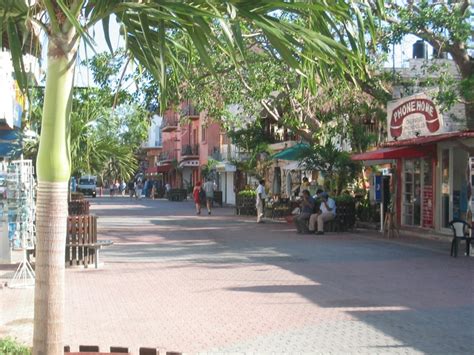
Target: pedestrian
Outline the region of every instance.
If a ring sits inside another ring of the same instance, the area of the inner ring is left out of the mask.
[[[264,183],[265,185],[265,179],[260,179],[258,187],[257,185],[256,194],[256,199],[257,219],[257,223],[263,223],[262,219],[264,215],[264,206],[266,197]]]
[[[157,187],[157,181],[153,180],[152,182],[151,195],[152,200],[155,200],[156,189]]]
[[[206,204],[208,212],[208,215],[211,215],[211,210],[212,204],[214,197],[215,184],[209,177],[203,187],[204,190],[206,194]]]
[[[143,183],[143,185],[142,192],[146,199],[148,196],[148,192],[149,180],[147,179],[145,179]]]
[[[315,201],[310,194],[308,190],[303,190],[301,202],[300,207],[300,214],[296,216],[294,220],[296,227],[298,233],[303,233],[308,232],[308,228],[307,224],[311,216],[314,212]]]
[[[134,196],[135,192],[135,184],[133,180],[130,180],[128,184],[129,194],[130,198],[132,198]]]
[[[136,184],[136,197],[137,199],[141,199],[142,198],[143,182],[139,179]]]
[[[114,190],[115,186],[112,180],[111,181],[109,185],[109,193],[110,197],[113,197],[114,195]]]
[[[127,186],[124,180],[123,179],[120,185],[121,195],[124,196],[125,196],[125,194],[126,186]]]
[[[194,187],[193,192],[193,197],[195,204],[196,210],[196,214],[199,215],[201,214],[201,183],[199,180]]]
[[[171,189],[171,185],[167,182],[165,185],[165,197],[168,198],[169,198],[169,194]]]
[[[324,224],[326,221],[330,221],[334,219],[336,215],[336,204],[334,200],[330,198],[327,192],[321,192],[319,195],[321,199],[320,210],[316,213],[312,214],[310,218],[309,227],[310,232],[314,232],[317,223],[317,230],[316,234],[320,235],[324,234]]]

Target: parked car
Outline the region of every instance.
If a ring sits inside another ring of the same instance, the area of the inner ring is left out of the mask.
[[[97,179],[95,176],[86,175],[81,177],[77,186],[77,191],[82,193],[85,195],[89,195],[93,197],[94,198],[96,197]]]

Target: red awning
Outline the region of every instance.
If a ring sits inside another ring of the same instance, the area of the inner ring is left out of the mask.
[[[170,172],[172,166],[169,164],[166,165],[162,165],[158,166],[149,167],[146,171],[147,174],[158,173]]]
[[[426,156],[431,153],[429,150],[417,148],[418,147],[397,147],[393,148],[382,148],[377,150],[365,152],[366,153],[355,154],[351,156],[351,159],[356,161],[377,160],[389,160],[403,158],[417,158]]]
[[[474,138],[474,131],[459,131],[457,132],[453,132],[436,135],[420,137],[382,143],[382,146],[387,147],[399,147],[419,145],[429,144],[452,139],[461,139]]]

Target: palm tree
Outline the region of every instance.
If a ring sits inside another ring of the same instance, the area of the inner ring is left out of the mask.
[[[47,70],[40,145],[37,161],[38,188],[37,199],[37,229],[35,302],[33,354],[63,354],[64,284],[64,263],[68,184],[71,163],[69,142],[71,106],[77,50],[81,39],[91,46],[94,42],[87,31],[101,21],[107,34],[110,17],[115,14],[120,22],[128,53],[148,70],[159,84],[161,108],[164,109],[169,97],[168,82],[174,78],[173,73],[187,70],[179,61],[194,52],[189,48],[195,48],[203,64],[212,68],[209,52],[216,51],[233,58],[236,66],[245,61],[241,57],[247,38],[261,37],[266,40],[264,49],[270,50],[274,55],[310,77],[312,73],[329,67],[333,70],[356,76],[364,61],[364,21],[360,13],[361,2],[331,0],[323,2],[307,1],[286,1],[196,0],[192,1],[162,0],[40,0],[34,1],[0,0],[0,32],[8,34],[18,80],[21,85],[25,83],[21,62],[22,45],[17,29],[24,24],[30,29],[41,29],[47,38]],[[243,26],[254,33],[242,35]]]

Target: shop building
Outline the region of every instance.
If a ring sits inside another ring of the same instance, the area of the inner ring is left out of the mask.
[[[428,59],[428,49],[425,43],[420,40],[413,44],[413,58],[408,60],[406,66],[396,69],[404,84],[393,88],[393,100],[387,104],[386,141],[376,150],[354,155],[352,159],[364,161],[366,165],[374,165],[389,164],[391,176],[382,180],[390,182],[390,192],[399,225],[406,228],[419,228],[444,233],[450,233],[449,222],[457,218],[467,220],[472,209],[472,186],[474,182],[474,131],[467,129],[467,118],[464,104],[459,102],[451,106],[449,110],[442,111],[432,98],[438,89],[435,87],[427,88],[425,84],[444,75],[449,75],[456,80],[461,80],[458,69],[452,60],[433,52],[433,57]]]
[[[449,222],[457,218],[466,220],[471,209],[473,165],[474,151],[474,131],[465,130],[459,123],[465,121],[462,108],[458,110],[455,123],[451,114],[440,112],[439,108],[427,94],[421,93],[390,102],[387,108],[387,140],[380,149],[354,155],[352,159],[365,161],[367,165],[384,164],[391,164],[392,170],[391,183],[397,218],[400,226],[428,229],[443,233],[450,233]]]

